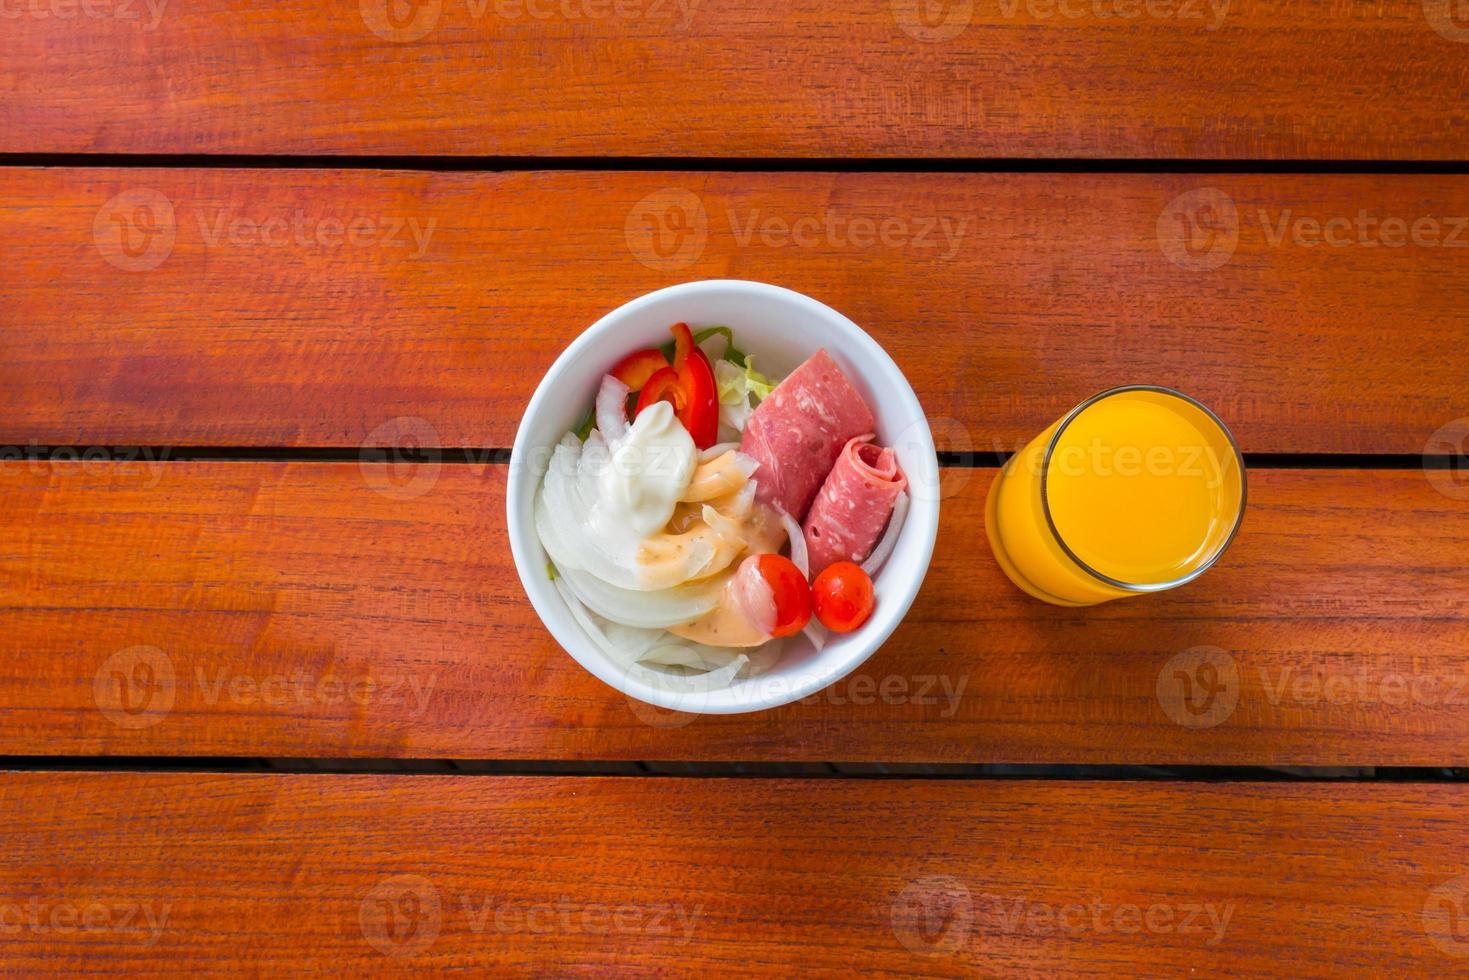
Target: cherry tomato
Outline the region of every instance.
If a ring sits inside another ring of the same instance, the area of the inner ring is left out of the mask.
[[[819,574],[811,588],[812,600],[818,620],[830,630],[840,633],[852,632],[864,624],[872,613],[875,603],[874,589],[870,578],[861,567],[852,562],[842,561],[830,565]]]
[[[811,592],[804,576],[789,558],[775,554],[763,554],[758,557],[758,571],[769,586],[774,597],[776,608],[775,626],[771,633],[773,637],[789,636],[801,631],[809,622],[811,615]]]

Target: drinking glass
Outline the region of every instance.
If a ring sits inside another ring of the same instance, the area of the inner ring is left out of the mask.
[[[1246,498],[1246,472],[1237,443],[1223,422],[1200,402],[1172,389],[1148,385],[1133,385],[1109,389],[1087,399],[1041,433],[1008,461],[990,488],[985,527],[998,563],[1015,585],[1035,597],[1057,605],[1082,606],[1175,588],[1195,579],[1218,559],[1233,539],[1242,521]]]

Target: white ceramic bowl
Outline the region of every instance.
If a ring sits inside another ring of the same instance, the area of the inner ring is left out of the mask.
[[[936,536],[939,511],[939,472],[931,433],[918,399],[896,364],[874,340],[843,315],[814,299],[781,287],[736,279],[684,283],[644,295],[609,313],[580,335],[551,366],[529,403],[514,442],[507,491],[508,532],[517,571],[536,612],[556,640],[589,672],[634,699],[677,711],[718,714],[756,711],[801,699],[827,687],[858,667],[890,636],[909,609],[927,571]],[[877,603],[871,619],[853,634],[833,635],[820,652],[801,634],[786,640],[780,661],[761,675],[737,681],[726,689],[702,692],[663,689],[627,676],[581,629],[547,575],[548,560],[534,528],[533,503],[551,447],[582,419],[607,368],[632,350],[666,343],[672,323],[687,321],[694,330],[711,325],[730,325],[740,349],[753,355],[760,371],[782,377],[823,346],[852,380],[876,416],[878,443],[893,447],[909,483],[910,509],[893,553],[874,580]]]

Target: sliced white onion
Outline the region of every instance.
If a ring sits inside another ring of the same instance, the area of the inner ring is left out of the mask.
[[[701,693],[728,687],[740,671],[750,660],[746,654],[739,654],[725,666],[707,673],[686,675],[655,670],[636,663],[627,668],[629,675],[655,688],[682,693]]]
[[[826,628],[813,616],[804,628],[803,633],[811,643],[815,652],[821,652],[829,639],[829,634]]]
[[[907,492],[900,492],[895,500],[893,510],[884,535],[861,566],[864,572],[870,577],[874,576],[890,556],[895,546],[907,513],[909,502]]]
[[[635,561],[625,537],[591,533],[586,522],[594,511],[600,495],[599,477],[610,463],[609,449],[601,431],[592,431],[583,445],[572,436],[569,443],[557,446],[535,503],[536,530],[556,566],[583,570],[620,589],[636,591],[659,591],[718,571],[723,566],[715,566],[716,548],[709,540],[695,538],[681,551],[668,553],[664,562],[642,565]],[[743,516],[730,507],[720,511],[737,521]],[[723,549],[730,559],[734,553],[730,548]]]
[[[745,558],[736,572],[730,588],[730,595],[736,606],[744,616],[762,635],[769,636],[776,626],[777,608],[773,590],[759,570],[759,556],[752,555]]]
[[[639,649],[648,639],[644,631],[628,634],[619,632],[610,625],[605,633],[596,615],[588,610],[571,590],[563,577],[558,576],[553,583],[577,623],[601,651],[630,675],[660,689],[697,693],[727,687],[750,660],[747,654],[710,648],[697,644],[682,644],[660,630],[657,635],[672,641],[646,649]],[[696,668],[727,659],[727,663],[702,674],[675,674],[643,667],[641,661]]]
[[[637,662],[661,666],[678,666],[700,671],[716,670],[725,666],[742,653],[737,648],[715,648],[674,639],[664,633],[665,642],[652,648],[639,657]]]
[[[593,504],[599,500],[601,493],[600,481],[602,473],[611,465],[612,449],[600,430],[594,429],[582,445],[574,473],[570,478],[575,480],[575,492],[580,510],[571,512],[578,514],[587,512]]]
[[[736,442],[720,442],[700,452],[699,458],[699,462],[708,462],[718,458],[728,451],[737,451],[740,447],[740,443]]]
[[[691,480],[681,496],[680,501],[692,503],[715,500],[735,492],[748,483],[759,464],[755,460],[736,451],[728,451],[713,459],[702,460],[695,469]]]
[[[558,575],[553,584],[567,606],[573,617],[600,650],[614,662],[626,667],[632,665],[633,659],[617,649],[593,620],[588,611],[572,592],[562,576]]]
[[[721,512],[733,519],[742,521],[748,517],[752,511],[757,490],[757,484],[753,481],[748,481],[735,494]]]
[[[727,541],[741,548],[745,545],[744,530],[740,523],[725,516],[712,506],[705,504],[702,509],[702,518],[707,526]]]
[[[765,673],[779,662],[784,651],[785,639],[773,639],[758,647],[747,649],[749,659],[745,669],[741,674],[745,677],[753,677]]]
[[[665,630],[630,627],[616,622],[604,620],[592,613],[592,615],[613,647],[627,656],[626,663],[636,662],[661,642],[667,641],[669,635]]]
[[[576,551],[567,544],[560,535],[560,529],[552,518],[544,489],[537,497],[534,504],[534,515],[538,536],[546,552],[558,568],[579,567],[576,560]]]
[[[615,544],[584,533],[581,518],[592,511],[592,502],[596,500],[598,468],[606,465],[606,446],[600,433],[593,431],[584,445],[557,447],[534,506],[537,532],[550,557],[558,567],[583,569],[612,584],[627,589],[637,589],[642,584],[639,571],[627,563],[624,555],[615,552]]]
[[[734,545],[720,545],[721,538],[711,539],[701,536],[689,542],[685,551],[671,573],[664,573],[681,585],[665,586],[663,588],[677,588],[685,584],[714,575],[726,568],[738,553]],[[655,566],[644,566],[645,574]]]
[[[803,531],[793,518],[782,510],[777,509],[783,526],[788,535],[790,544],[790,558],[809,583],[810,575],[808,553]]]
[[[694,621],[714,609],[721,600],[725,577],[718,577],[702,582],[660,590],[638,591],[625,589],[609,583],[592,573],[572,567],[561,567],[561,571],[570,588],[589,609],[605,619],[627,626],[643,629],[661,629]]]
[[[627,385],[611,375],[604,375],[595,402],[596,426],[610,444],[622,439],[628,429],[626,402],[630,389]]]

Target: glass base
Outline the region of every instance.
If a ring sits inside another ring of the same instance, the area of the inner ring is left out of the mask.
[[[1003,473],[998,473],[992,483],[987,495],[985,529],[994,556],[998,565],[1013,584],[1034,598],[1053,605],[1068,607],[1086,607],[1097,603],[1071,601],[1055,596],[1036,587],[1023,576],[1010,560],[999,537],[996,509],[997,503],[997,490],[1003,477]]]

